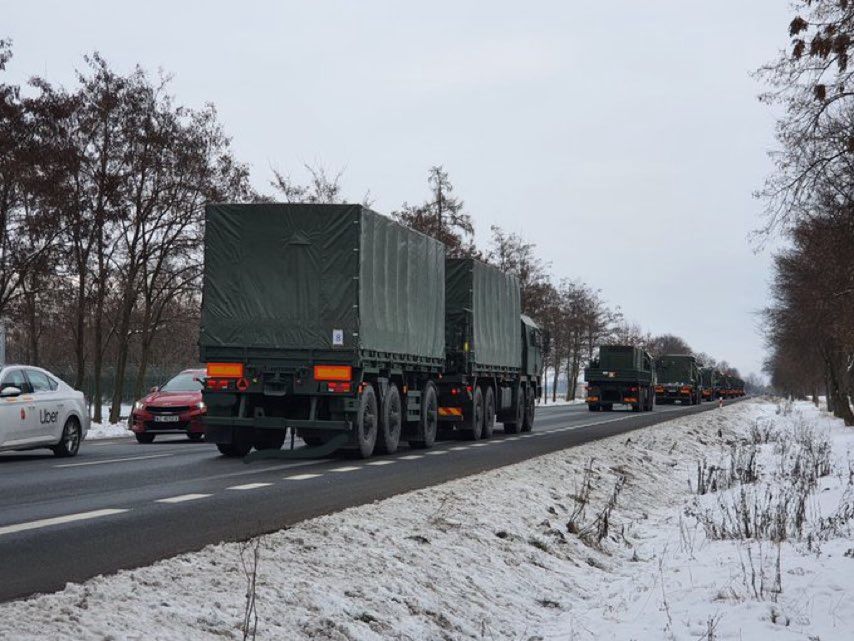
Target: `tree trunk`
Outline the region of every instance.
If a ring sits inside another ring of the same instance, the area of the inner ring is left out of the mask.
[[[827,368],[830,386],[829,394],[828,398],[833,397],[834,415],[843,420],[846,426],[854,426],[854,416],[847,395],[847,390],[840,385],[840,379],[836,364],[832,358],[826,358]]]

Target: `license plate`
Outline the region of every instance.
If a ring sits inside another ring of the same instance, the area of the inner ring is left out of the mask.
[[[180,418],[178,415],[166,415],[164,416],[155,416],[154,419],[155,422],[179,422]]]

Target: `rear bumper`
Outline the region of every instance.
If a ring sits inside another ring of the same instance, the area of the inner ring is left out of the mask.
[[[330,431],[349,431],[351,427],[351,422],[342,420],[338,421],[332,420],[305,420],[276,417],[261,417],[247,418],[206,416],[202,421],[207,434],[212,427],[216,429],[237,427],[244,428],[273,429],[283,430],[288,428]]]

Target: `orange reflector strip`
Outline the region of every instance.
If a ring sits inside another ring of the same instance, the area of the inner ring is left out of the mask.
[[[594,396],[591,396],[587,398],[587,402],[595,402],[599,400],[599,398]]]
[[[454,407],[438,407],[438,414],[441,416],[456,416],[463,417],[463,412],[462,408]]]
[[[244,365],[241,363],[223,363],[213,362],[207,364],[207,377],[212,378],[220,377],[225,378],[241,378],[244,374]]]
[[[314,368],[314,378],[318,381],[349,381],[352,377],[352,367],[348,365],[316,365]]]
[[[638,402],[637,398],[631,397],[626,397],[622,400],[624,400],[624,403],[634,403]]]

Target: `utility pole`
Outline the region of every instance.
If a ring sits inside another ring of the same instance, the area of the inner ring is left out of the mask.
[[[6,327],[5,320],[0,319],[0,366],[6,365]]]

